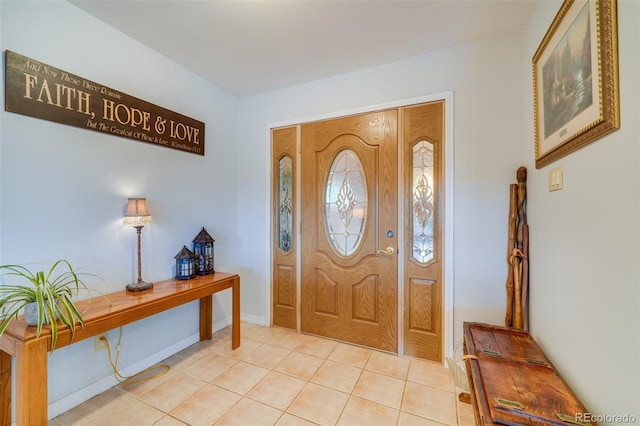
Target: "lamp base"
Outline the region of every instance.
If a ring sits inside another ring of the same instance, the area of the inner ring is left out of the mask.
[[[138,282],[129,284],[126,286],[126,290],[132,292],[138,292],[153,288],[153,283],[149,283],[142,281]]]

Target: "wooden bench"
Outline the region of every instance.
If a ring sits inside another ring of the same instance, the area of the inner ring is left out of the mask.
[[[67,327],[60,327],[56,348],[62,347],[94,336],[192,301],[200,299],[200,340],[212,339],[213,293],[232,288],[232,348],[236,349],[240,344],[240,277],[236,274],[218,272],[209,275],[198,276],[190,280],[168,280],[154,283],[153,289],[135,293],[124,291],[108,294],[109,302],[102,297],[92,298],[88,309],[88,300],[75,303],[81,312],[87,309],[84,315],[85,328],[76,327],[74,340],[71,342],[71,330]],[[39,338],[36,335],[36,328],[28,326],[22,317],[17,321],[12,322],[0,338],[0,426],[11,426],[11,393],[12,375],[11,360],[15,358],[16,417],[15,421],[18,426],[46,425],[48,420],[47,371],[48,350],[51,346],[51,336],[48,327],[44,328]]]
[[[463,326],[465,362],[469,383],[471,399],[477,425],[552,425],[565,426],[573,424],[584,425],[596,425],[589,421],[591,416],[566,383],[554,368],[533,339],[526,331],[484,324],[465,322]]]

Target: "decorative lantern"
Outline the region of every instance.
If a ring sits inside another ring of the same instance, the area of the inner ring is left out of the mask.
[[[207,232],[204,227],[193,240],[193,250],[196,260],[196,273],[199,275],[206,275],[214,272],[214,240]]]
[[[195,257],[193,253],[184,245],[180,252],[175,256],[176,262],[176,279],[183,280],[189,279],[195,277]]]

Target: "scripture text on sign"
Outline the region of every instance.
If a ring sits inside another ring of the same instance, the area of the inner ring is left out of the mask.
[[[8,111],[127,138],[189,152],[204,156],[205,132],[204,123],[80,77],[10,51],[6,51],[5,96],[5,109]]]

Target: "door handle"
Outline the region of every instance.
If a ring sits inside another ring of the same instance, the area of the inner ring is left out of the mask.
[[[378,253],[384,253],[388,255],[392,255],[395,253],[395,249],[393,247],[389,246],[384,249],[380,249],[379,248]]]

